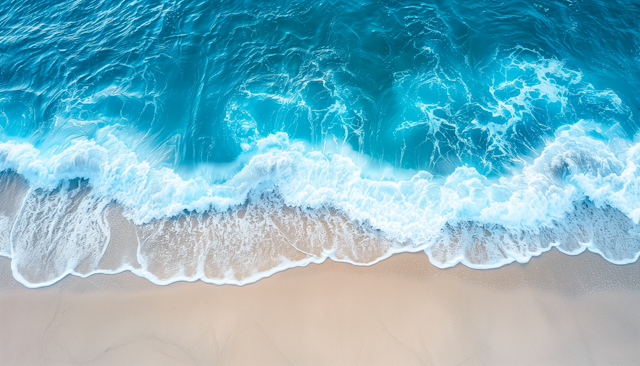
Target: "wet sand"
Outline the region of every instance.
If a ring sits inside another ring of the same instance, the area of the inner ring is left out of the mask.
[[[616,266],[591,253],[568,257],[554,250],[524,264],[513,264],[494,270],[472,270],[462,266],[444,270],[434,268],[423,253],[396,255],[371,267],[361,267],[328,261],[322,264],[288,270],[247,286],[219,286],[197,282],[157,286],[130,273],[115,275],[95,275],[85,279],[68,277],[52,286],[38,289],[27,289],[11,278],[9,259],[0,257],[0,365],[13,365],[393,365],[632,365],[640,363],[640,264]]]

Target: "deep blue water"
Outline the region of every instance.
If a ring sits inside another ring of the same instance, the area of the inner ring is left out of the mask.
[[[467,163],[486,175],[502,175],[519,162],[535,156],[559,126],[589,118],[605,125],[619,124],[629,137],[637,132],[640,110],[640,3],[632,1],[440,1],[429,3],[406,1],[357,2],[337,1],[292,3],[255,1],[4,1],[0,18],[0,122],[5,140],[19,138],[38,146],[79,136],[92,137],[97,129],[116,125],[120,136],[137,135],[129,145],[150,161],[186,172],[203,163],[233,162],[258,139],[282,130],[293,139],[307,140],[320,150],[327,141],[336,141],[395,167],[417,169],[444,175]],[[595,91],[609,91],[621,99],[623,107],[612,111],[607,97],[583,94],[591,85]],[[547,82],[552,86],[549,95],[535,87]],[[559,70],[543,70],[549,62],[560,62]],[[551,99],[560,94],[565,101]]]
[[[332,207],[353,220],[418,246],[428,244],[446,225],[471,222],[509,229],[538,231],[572,212],[578,202],[616,210],[635,226],[640,218],[639,160],[636,146],[640,115],[640,3],[636,1],[323,1],[284,2],[246,1],[1,1],[0,13],[0,164],[26,178],[32,190],[48,191],[73,178],[87,179],[96,196],[124,205],[125,215],[139,225],[185,212],[228,209],[244,202],[250,192],[277,191],[286,205],[303,208]],[[613,261],[636,260],[635,243],[624,255],[607,257]],[[4,255],[20,251],[11,242]]]

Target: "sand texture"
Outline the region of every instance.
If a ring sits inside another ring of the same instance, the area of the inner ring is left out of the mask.
[[[444,270],[433,267],[424,254],[400,254],[370,267],[361,267],[329,261],[322,264],[288,270],[247,286],[219,286],[198,282],[156,286],[129,273],[114,275],[95,275],[85,279],[70,276],[48,288],[28,289],[13,280],[10,273],[10,259],[0,259],[2,275],[0,295],[0,365],[467,365],[632,365],[640,363],[640,263],[616,267],[591,252],[572,257],[553,250],[523,265],[513,264],[494,270],[472,270],[462,266]]]

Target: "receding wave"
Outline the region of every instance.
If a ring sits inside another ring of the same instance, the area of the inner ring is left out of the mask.
[[[472,168],[462,167],[446,178],[437,178],[423,171],[404,181],[367,179],[350,158],[336,154],[326,156],[317,151],[306,151],[302,143],[292,143],[281,133],[259,142],[261,150],[230,180],[217,185],[195,180],[185,181],[165,169],[156,171],[145,163],[137,163],[133,153],[123,152],[127,164],[119,166],[120,158],[94,142],[78,143],[57,155],[45,157],[29,144],[0,144],[2,169],[2,254],[12,258],[13,275],[29,287],[51,284],[67,274],[113,273],[128,269],[157,283],[200,279],[208,282],[241,284],[251,282],[286,268],[330,259],[362,265],[372,264],[397,252],[425,251],[436,266],[447,267],[460,263],[476,268],[491,268],[515,261],[523,262],[554,247],[571,254],[591,249],[615,264],[635,261],[640,253],[638,165],[640,161],[640,145],[596,140],[588,135],[589,124],[580,123],[559,131],[554,141],[519,174],[490,180]]]

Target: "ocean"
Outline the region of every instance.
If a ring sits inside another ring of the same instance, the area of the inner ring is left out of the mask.
[[[47,286],[70,274],[80,276],[131,271],[158,284],[199,280],[219,284],[246,284],[288,268],[332,260],[367,266],[400,252],[424,252],[435,266],[445,268],[461,264],[480,270],[528,260],[554,248],[571,255],[590,250],[617,264],[636,262],[640,254],[640,5],[638,1],[503,1],[485,0],[463,1],[189,1],[4,0],[0,4],[0,253],[11,259],[13,276],[27,287]]]

